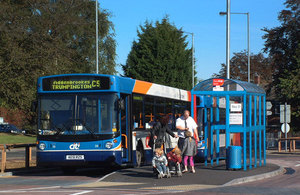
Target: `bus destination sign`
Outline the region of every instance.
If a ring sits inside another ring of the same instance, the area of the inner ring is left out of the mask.
[[[110,81],[109,77],[97,76],[63,76],[61,77],[44,78],[42,83],[43,85],[43,90],[46,91],[68,91],[87,90],[106,90],[110,89]]]

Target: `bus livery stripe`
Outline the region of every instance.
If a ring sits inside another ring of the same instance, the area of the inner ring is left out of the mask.
[[[194,120],[197,122],[195,123],[198,123],[197,118],[197,113],[196,100],[196,95],[193,95],[193,101],[194,99],[193,103],[192,107],[193,105],[194,114],[193,112],[194,116]],[[199,123],[198,125],[200,125]]]
[[[113,150],[117,150],[121,149],[121,143],[115,148],[113,148]]]
[[[191,92],[190,91],[186,92],[188,93],[188,101],[191,101]]]
[[[152,85],[153,84],[148,82],[137,80],[136,79],[133,91],[134,93],[147,94],[147,93],[151,87]]]
[[[188,91],[176,88],[148,82],[137,80],[135,80],[135,84],[133,89],[133,93],[137,93],[141,94],[150,95],[161,97],[169,98],[174,99],[186,101],[191,101],[191,95],[190,91]]]

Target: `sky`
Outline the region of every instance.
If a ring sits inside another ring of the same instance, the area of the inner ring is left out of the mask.
[[[196,66],[197,75],[198,79],[210,79],[214,73],[218,73],[221,68],[221,63],[226,63],[226,16],[219,16],[219,11],[226,11],[226,0],[98,0],[101,9],[105,9],[111,13],[110,21],[113,22],[115,29],[115,37],[117,44],[116,52],[117,56],[116,64],[125,64],[128,55],[131,49],[132,42],[137,39],[137,31],[140,25],[144,25],[146,20],[154,22],[160,21],[168,14],[170,23],[187,32],[194,33],[194,39]],[[269,28],[280,26],[278,19],[279,12],[285,8],[284,4],[285,0],[231,0],[231,12],[242,13],[250,12],[250,49],[251,53],[256,54],[263,50],[265,40],[261,37],[266,33],[262,30],[264,27]],[[231,14],[230,58],[236,52],[240,52],[247,49],[247,14]],[[188,33],[187,42],[191,48],[192,38]],[[118,74],[123,74],[121,67],[117,67]]]

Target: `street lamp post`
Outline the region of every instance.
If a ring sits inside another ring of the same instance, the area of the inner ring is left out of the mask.
[[[99,64],[98,59],[98,0],[95,1],[96,13],[96,72],[98,75],[99,71],[99,69],[98,62]]]
[[[248,62],[248,82],[252,81],[250,79],[250,14],[249,12],[245,13],[240,13],[234,12],[229,14],[242,14],[247,15],[247,46]],[[227,13],[225,12],[221,12],[218,14],[223,15],[227,15]]]
[[[251,82],[250,77],[250,14],[249,12],[245,13],[247,14],[247,42],[248,50],[247,48],[248,52],[248,80],[249,84]]]
[[[183,31],[179,31],[179,32],[186,33],[192,35],[192,87],[194,88],[195,85],[194,80],[194,75],[195,71],[194,69],[195,63],[194,52],[195,54],[194,41],[194,33],[190,32]]]
[[[192,85],[193,89],[195,85],[194,82],[194,75],[195,69],[194,71],[195,60],[194,55],[195,51],[193,50],[195,50],[194,45],[194,33],[190,33],[192,34]]]
[[[231,18],[230,20],[231,14],[230,8],[231,8],[230,0],[227,0],[227,4],[226,17],[227,15],[226,20],[226,57],[227,73],[227,79],[230,79],[230,24]]]

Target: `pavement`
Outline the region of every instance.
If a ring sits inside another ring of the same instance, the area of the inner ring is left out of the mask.
[[[70,187],[79,188],[103,188],[112,187],[115,189],[127,189],[154,190],[158,189],[169,190],[177,190],[181,191],[214,188],[222,186],[230,186],[243,183],[260,180],[282,174],[288,170],[276,164],[268,163],[264,166],[253,168],[250,170],[248,166],[246,172],[242,169],[238,170],[227,170],[226,165],[224,160],[221,160],[218,166],[215,162],[212,167],[209,163],[206,168],[203,163],[196,163],[195,166],[196,173],[184,173],[182,177],[174,176],[170,178],[157,179],[153,174],[152,166],[143,166],[139,168],[130,168],[118,170],[110,173],[95,181],[85,182],[84,182],[71,185]],[[5,176],[22,175],[23,172],[37,173],[47,171],[54,171],[50,169],[46,169],[30,168],[32,169],[15,172],[7,172],[3,174],[0,173],[0,177]],[[276,157],[276,151],[269,151],[268,153],[272,156]]]
[[[182,177],[175,176],[175,175],[170,178],[157,179],[153,174],[151,166],[145,166],[138,168],[131,168],[119,170],[111,173],[103,177],[96,182],[86,184],[71,186],[73,187],[88,188],[111,187],[115,189],[137,189],[146,190],[153,189],[176,190],[195,190],[200,189],[234,185],[257,180],[263,179],[285,173],[284,168],[274,164],[267,164],[263,166],[246,170],[227,170],[226,168],[225,161],[221,161],[219,165],[215,165],[213,166],[209,165],[206,167],[202,164],[196,164],[195,169],[197,173],[184,173]]]

